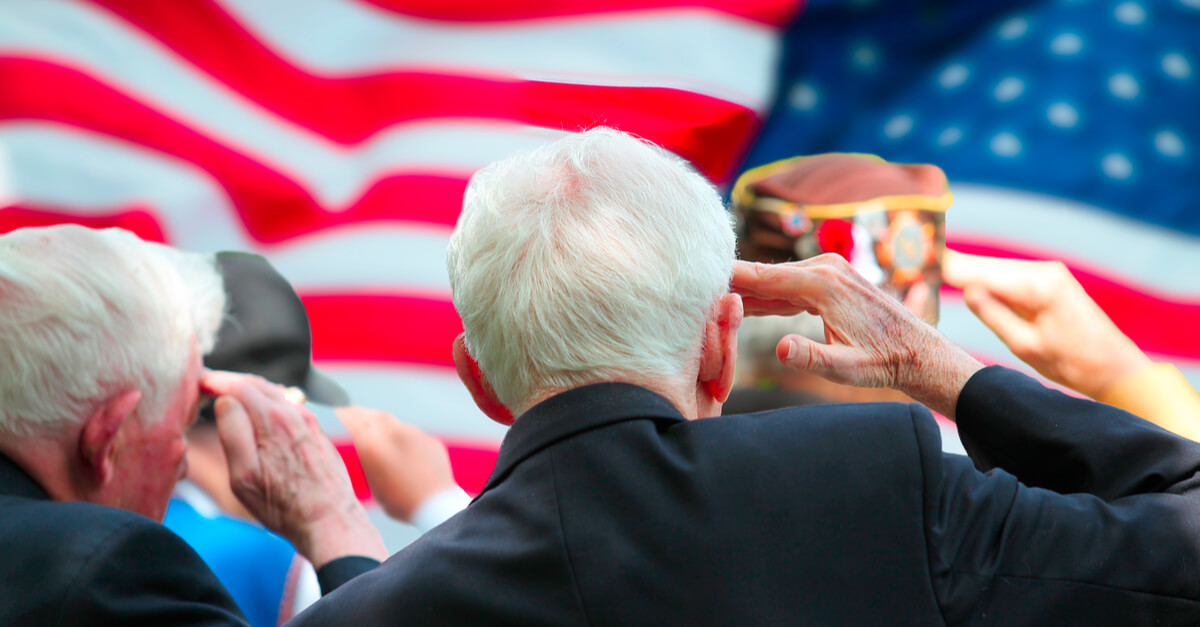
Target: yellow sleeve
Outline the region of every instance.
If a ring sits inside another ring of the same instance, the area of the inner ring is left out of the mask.
[[[1097,399],[1130,412],[1173,432],[1196,441],[1200,441],[1200,394],[1189,383],[1176,367],[1168,363],[1156,363],[1122,379],[1105,390]]]

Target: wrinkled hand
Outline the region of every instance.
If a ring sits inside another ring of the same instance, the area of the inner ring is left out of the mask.
[[[953,419],[955,404],[964,384],[982,365],[904,308],[902,304],[864,279],[841,256],[827,254],[799,262],[771,265],[735,261],[732,290],[741,295],[746,315],[792,315],[804,311],[820,316],[824,320],[826,341],[823,345],[796,334],[783,337],[776,348],[779,361],[794,369],[812,372],[835,382],[864,387],[889,387],[900,391]]]
[[[1062,263],[1028,261],[982,257],[947,251],[944,259],[943,272],[946,283],[961,288],[968,307],[1023,361],[1049,379],[1092,397],[1097,396],[1126,375],[1151,365],[1149,358],[1111,322]]]
[[[371,492],[389,516],[408,522],[419,506],[434,494],[456,486],[447,449],[441,441],[385,412],[358,407],[336,408],[336,415],[350,432]]]
[[[317,568],[336,558],[355,555],[384,559],[388,556],[381,538],[355,496],[344,464],[332,443],[321,430],[314,415],[308,409],[285,400],[282,387],[255,376],[228,372],[208,371],[201,378],[201,387],[208,393],[219,396],[215,406],[218,431],[229,465],[231,487],[235,495],[260,522],[288,540]]]

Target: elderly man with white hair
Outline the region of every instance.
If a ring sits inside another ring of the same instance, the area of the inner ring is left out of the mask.
[[[838,257],[772,267],[735,263],[732,225],[714,188],[677,158],[621,133],[599,128],[489,166],[471,180],[447,259],[454,301],[466,329],[454,352],[460,376],[487,415],[510,426],[487,486],[470,506],[378,567],[339,588],[295,619],[302,625],[588,625],[1198,624],[1200,610],[1200,447],[1118,410],[1056,393],[1017,373],[982,366],[856,274]],[[785,362],[844,382],[895,387],[951,418],[955,417],[982,473],[965,457],[943,454],[931,410],[916,404],[827,405],[716,418],[733,380],[735,335],[744,311],[753,314],[814,312],[825,320],[828,343],[784,336],[777,351]]]
[[[352,493],[344,465],[307,410],[286,400],[282,388],[258,378],[203,370],[201,358],[213,345],[225,302],[222,280],[211,255],[190,254],[140,240],[124,231],[63,226],[17,231],[0,236],[0,564],[0,625],[241,625],[245,622],[232,600],[192,550],[160,524],[175,482],[185,474],[185,435],[205,394],[216,395],[219,426],[238,496],[261,521],[294,543],[320,570],[323,587],[331,588],[386,556],[381,540]]]

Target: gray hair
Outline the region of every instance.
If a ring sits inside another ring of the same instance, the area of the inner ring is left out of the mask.
[[[736,246],[732,220],[713,185],[681,159],[650,144],[614,130],[602,128],[571,135],[532,152],[513,156],[480,170],[470,181],[459,220],[448,246],[447,261],[454,304],[463,321],[467,347],[489,379],[501,402],[517,413],[536,394],[612,379],[682,376],[697,365],[705,323],[717,299],[728,292]]]
[[[92,230],[70,224],[50,227],[22,229],[0,236],[0,374],[0,432],[20,437],[57,432],[85,418],[107,397],[126,389],[139,389],[143,395],[135,413],[148,424],[160,420],[188,365],[192,336],[202,354],[211,350],[224,312],[225,292],[213,256],[185,252],[144,241],[121,229]]]

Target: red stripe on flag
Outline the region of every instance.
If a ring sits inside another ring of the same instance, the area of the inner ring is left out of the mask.
[[[1170,299],[1149,293],[1139,286],[1129,286],[1080,265],[1069,259],[1063,259],[1051,253],[1034,252],[1027,249],[999,248],[994,245],[956,239],[947,243],[952,249],[971,254],[1020,259],[1057,260],[1065,262],[1090,297],[1104,310],[1118,327],[1144,351],[1169,356],[1200,360],[1200,333],[1181,333],[1180,330],[1194,329],[1200,321],[1200,301],[1189,301]]]
[[[318,359],[428,364],[451,367],[449,347],[463,328],[448,295],[435,297],[404,294],[310,293],[301,295],[308,309],[314,337],[314,355]],[[1148,352],[1200,361],[1200,337],[1173,331],[1194,326],[1200,318],[1200,302],[1172,299],[1148,293],[1066,261],[1087,292],[1133,341]],[[0,233],[24,226],[41,226],[60,223],[76,223],[95,228],[122,227],[150,241],[169,241],[169,236],[156,220],[154,210],[135,207],[116,209],[106,213],[90,211],[88,216],[77,216],[67,209],[20,206],[0,210]],[[949,247],[967,253],[1021,259],[1051,259],[1055,256],[960,240],[950,240]],[[945,290],[952,296],[958,291],[946,286]]]
[[[375,181],[352,205],[334,213],[321,206],[301,185],[271,168],[233,150],[78,71],[40,61],[0,58],[0,83],[10,87],[0,102],[0,119],[40,119],[64,123],[119,138],[190,162],[213,176],[228,193],[250,235],[262,243],[277,243],[302,235],[345,224],[382,221],[414,221],[450,226],[456,222],[468,173],[454,175],[413,173],[386,177]]]
[[[493,447],[486,447],[446,440],[447,446],[456,482],[467,492],[473,496],[478,494],[486,484],[495,466],[498,455],[498,445]]]
[[[670,8],[701,8],[723,13],[777,27],[786,26],[798,15],[803,2],[799,0],[591,0],[526,0],[498,2],[494,0],[460,0],[450,3],[440,0],[362,0],[368,3],[387,10],[411,16],[437,20],[473,22],[519,20],[634,11],[646,11]]]
[[[313,76],[283,60],[217,6],[201,1],[180,6],[131,0],[101,0],[104,5],[242,95],[273,112],[326,137],[347,145],[364,141],[389,126],[412,120],[460,118],[506,120],[546,128],[578,131],[606,124],[651,140],[692,161],[698,169],[719,183],[729,179],[759,126],[759,118],[752,110],[717,98],[675,89],[648,87],[618,87],[526,81],[510,77],[451,75],[444,72],[407,71],[338,79]]]
[[[187,160],[212,175],[227,191],[252,237],[268,244],[342,224],[383,220],[419,221],[452,226],[461,207],[462,192],[470,173],[410,173],[379,178],[351,205],[332,213],[320,205],[300,184],[268,166],[248,157],[112,88],[83,73],[39,60],[0,59],[0,82],[11,87],[6,98],[0,100],[0,118],[50,120],[103,133]],[[728,178],[735,160],[729,156],[745,150],[758,120],[748,109],[704,125],[687,117],[684,101],[670,123],[640,134],[688,157],[690,153],[699,156],[697,166],[711,176]],[[588,91],[601,88],[568,86],[572,98],[585,98]],[[631,132],[639,131],[615,116],[609,122]],[[612,96],[629,96],[631,91],[612,90]],[[729,150],[710,150],[714,146],[725,146]],[[350,118],[353,111],[342,111]]]
[[[461,322],[449,299],[401,295],[305,293],[300,295],[308,312],[313,339],[313,356],[315,360],[401,362],[453,367],[451,348],[453,341],[462,331]]]
[[[99,229],[115,227],[131,231],[141,239],[156,242],[167,242],[160,220],[152,210],[139,207],[132,207],[100,215],[80,216],[39,207],[23,205],[0,208],[0,233],[6,233],[22,227],[37,227],[68,223]]]
[[[356,497],[361,501],[371,500],[371,492],[356,449],[350,440],[344,441],[335,441],[334,444],[346,467]]]

